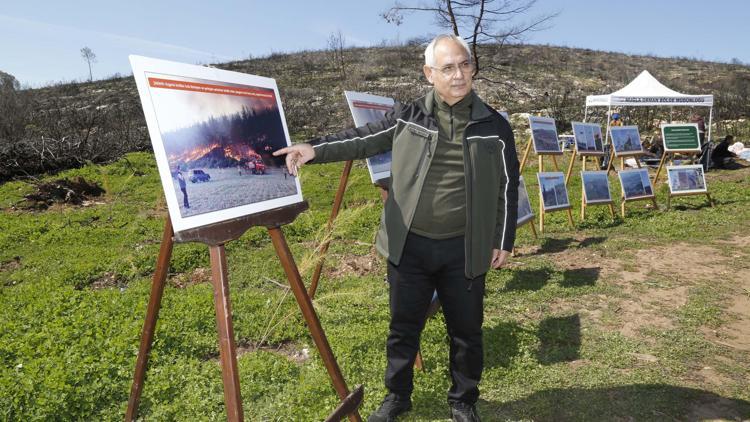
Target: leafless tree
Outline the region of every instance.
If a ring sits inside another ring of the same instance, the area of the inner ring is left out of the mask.
[[[387,21],[398,25],[402,24],[406,14],[417,12],[433,14],[437,26],[450,31],[457,36],[463,37],[469,44],[471,48],[475,67],[474,76],[480,72],[480,55],[478,51],[478,45],[489,43],[503,45],[508,42],[521,41],[526,34],[547,28],[557,13],[542,14],[525,20],[521,19],[527,15],[536,3],[536,0],[432,0],[428,1],[396,1],[392,7],[380,15]]]
[[[334,65],[339,71],[342,79],[346,79],[346,61],[344,53],[345,45],[346,41],[344,36],[340,29],[329,34],[328,43],[328,49],[331,55],[331,60]]]
[[[88,47],[85,47],[80,50],[82,58],[87,62],[89,68],[90,76],[89,82],[93,80],[92,69],[92,63],[96,63],[96,56],[94,52]]]

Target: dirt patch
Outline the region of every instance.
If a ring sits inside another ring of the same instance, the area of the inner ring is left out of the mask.
[[[748,421],[747,415],[740,414],[737,403],[730,399],[725,398],[712,395],[708,395],[698,399],[692,404],[689,411],[686,416],[686,421],[724,421],[728,420],[741,421]]]
[[[279,344],[265,344],[260,346],[254,345],[237,345],[237,357],[242,356],[243,354],[261,351],[265,351],[283,356],[289,360],[298,363],[305,363],[310,357],[310,352],[309,348],[290,342],[283,342]],[[214,359],[218,359],[218,357],[214,357]]]
[[[181,273],[169,278],[168,282],[170,286],[178,288],[186,288],[190,286],[202,283],[211,282],[211,268],[197,268],[192,271],[185,273]]]
[[[545,242],[542,246],[533,245],[516,248],[516,256],[543,254],[551,257],[557,268],[566,272],[588,268],[595,268],[599,271],[596,283],[610,282],[622,289],[624,297],[593,295],[582,298],[583,307],[563,301],[555,301],[549,304],[552,310],[562,312],[575,310],[581,314],[582,326],[603,326],[607,329],[615,329],[629,337],[640,337],[640,332],[647,327],[665,330],[674,328],[676,320],[671,317],[681,307],[688,303],[691,288],[702,281],[734,282],[736,293],[730,306],[726,308],[733,320],[714,335],[715,341],[740,350],[750,350],[750,268],[736,264],[740,254],[728,255],[722,248],[684,243],[677,243],[632,251],[632,259],[615,259],[608,257],[606,251],[585,247],[595,242],[597,238],[574,237]],[[738,236],[725,242],[735,251],[744,251],[750,247],[750,236],[742,237]],[[524,264],[512,261],[511,266]]]
[[[106,192],[97,183],[88,181],[81,177],[77,177],[73,179],[59,179],[52,182],[38,183],[34,192],[24,196],[25,200],[19,204],[19,208],[30,210],[45,210],[54,204],[68,204],[77,205],[92,204],[91,198],[99,197]]]
[[[333,257],[326,262],[339,262],[338,266],[334,268],[331,264],[325,267],[326,276],[330,278],[337,278],[349,276],[362,276],[369,275],[378,270],[381,264],[382,259],[378,254],[373,251],[365,255],[346,254]]]
[[[16,270],[20,268],[21,266],[21,258],[20,256],[16,256],[11,259],[11,260],[4,262],[0,263],[0,272],[11,272]]]
[[[112,272],[108,272],[97,278],[92,281],[89,287],[94,290],[99,290],[111,288],[124,288],[127,284],[127,280],[122,276]]]

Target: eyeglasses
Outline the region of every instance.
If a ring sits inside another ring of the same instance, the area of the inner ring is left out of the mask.
[[[429,66],[433,69],[438,71],[445,77],[450,77],[456,74],[456,70],[460,70],[461,74],[464,75],[469,72],[473,70],[474,66],[473,62],[468,61],[464,61],[456,65],[449,65],[439,68]]]

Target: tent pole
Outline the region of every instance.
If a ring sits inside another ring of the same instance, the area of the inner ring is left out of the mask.
[[[710,107],[709,118],[709,123],[707,133],[707,139],[706,137],[707,142],[711,142],[711,132],[712,120],[712,116],[713,106]]]

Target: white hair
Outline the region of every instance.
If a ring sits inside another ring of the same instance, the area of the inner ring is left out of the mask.
[[[453,34],[442,34],[435,37],[427,46],[424,53],[425,59],[425,63],[427,66],[434,67],[436,63],[435,62],[434,52],[435,48],[439,41],[446,40],[451,40],[461,45],[467,54],[467,58],[470,62],[472,58],[470,48],[466,41],[462,38]]]

